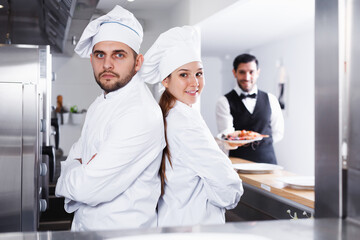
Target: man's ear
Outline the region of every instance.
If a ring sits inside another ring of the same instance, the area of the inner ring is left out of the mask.
[[[232,72],[235,78],[236,78],[236,72],[234,68],[232,71]]]
[[[135,65],[135,70],[137,73],[140,69],[144,61],[144,56],[142,54],[138,54],[136,58]]]

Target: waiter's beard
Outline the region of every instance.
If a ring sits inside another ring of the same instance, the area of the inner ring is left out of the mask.
[[[114,72],[110,71],[104,71],[98,74],[98,76],[95,75],[95,72],[94,75],[96,81],[101,88],[102,89],[103,89],[105,93],[109,93],[117,90],[123,87],[128,84],[135,74],[136,74],[135,67],[131,69],[131,70],[128,74],[123,77],[120,77],[120,75]],[[104,83],[99,80],[101,79],[101,75],[105,73],[110,73],[114,75],[116,79],[115,82],[110,83],[112,84],[107,83],[106,78]]]

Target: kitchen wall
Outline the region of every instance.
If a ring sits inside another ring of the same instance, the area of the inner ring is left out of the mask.
[[[276,93],[277,87],[276,81],[278,77],[276,69],[276,61],[282,61],[288,75],[288,83],[286,83],[287,99],[284,113],[285,125],[285,132],[284,139],[275,145],[275,149],[280,165],[284,166],[287,170],[301,174],[314,175],[315,165],[314,166],[315,152],[314,144],[315,136],[315,114],[314,110],[315,106],[314,75],[314,30],[300,35],[296,35],[291,38],[285,39],[269,45],[253,49],[253,53],[264,63],[261,74],[262,78],[260,80],[259,87],[266,89],[270,92]]]
[[[287,74],[285,89],[285,109],[283,113],[285,121],[285,134],[283,140],[274,145],[279,164],[285,167],[286,170],[305,175],[314,175],[314,31],[312,30],[282,39],[259,46],[250,50],[243,50],[252,54],[258,57],[261,72],[258,81],[259,88],[278,96],[278,91],[279,67],[281,64],[285,67]],[[206,85],[202,95],[201,104],[201,111],[203,116],[214,136],[217,134],[215,111],[215,103],[220,96],[228,92],[234,87],[236,82],[231,71],[233,59],[242,52],[234,53],[234,55],[207,56],[205,51],[203,57],[206,81]]]
[[[219,57],[202,55],[203,64],[204,70],[205,82],[205,86],[201,95],[201,113],[209,128],[214,136],[218,135],[217,134],[217,130],[215,112],[215,108],[217,100],[226,92],[223,90],[224,86],[228,79],[227,74],[227,69],[231,72],[231,68],[228,69],[227,64],[224,60]]]
[[[63,106],[69,110],[72,105],[77,105],[79,110],[87,109],[93,100],[101,93],[100,89],[94,79],[92,68],[89,59],[80,58],[77,54],[70,57],[62,55],[53,55],[53,70],[56,74],[56,78],[52,85],[52,106],[57,106],[56,98],[59,94],[63,96]],[[70,118],[68,123],[60,125],[60,147],[63,151],[65,156],[67,155],[72,144],[79,138],[81,130],[82,124],[73,124]],[[82,117],[86,117],[84,113]]]
[[[171,11],[172,26],[180,26],[188,24],[192,25],[196,24],[224,8],[228,7],[239,0],[215,0],[210,1],[206,0],[181,0],[175,5]]]

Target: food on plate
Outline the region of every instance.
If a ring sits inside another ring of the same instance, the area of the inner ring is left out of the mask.
[[[226,135],[223,134],[222,137],[223,140],[233,141],[246,140],[251,140],[259,138],[268,137],[268,135],[263,135],[259,133],[253,131],[243,130],[238,130],[234,132]]]

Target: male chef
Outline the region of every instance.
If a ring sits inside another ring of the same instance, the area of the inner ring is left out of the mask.
[[[139,51],[143,35],[142,27],[133,14],[117,5],[111,12],[89,23],[85,29],[75,49],[76,53],[83,57],[90,57],[95,79],[97,83],[103,91],[89,107],[80,138],[72,147],[66,160],[61,163],[61,174],[56,187],[56,195],[65,197],[65,210],[70,213],[75,212],[71,231],[104,230],[115,229],[155,227],[157,219],[156,208],[161,190],[158,173],[161,160],[162,151],[165,146],[163,118],[160,108],[145,84],[136,74],[142,66],[143,58]]]
[[[255,162],[276,164],[277,162],[273,146],[273,142],[278,142],[283,138],[284,128],[284,122],[283,117],[279,103],[276,97],[270,93],[264,92],[258,89],[257,82],[260,72],[258,61],[256,57],[249,54],[245,53],[236,57],[233,62],[233,74],[236,80],[236,85],[234,89],[220,98],[217,103],[216,110],[216,116],[218,129],[220,133],[230,133],[236,130],[249,130],[270,136],[258,142],[245,145],[229,152],[229,156],[243,158]]]

